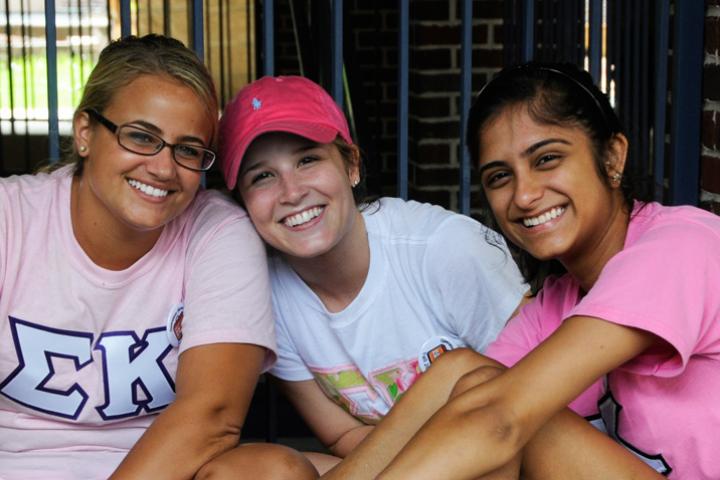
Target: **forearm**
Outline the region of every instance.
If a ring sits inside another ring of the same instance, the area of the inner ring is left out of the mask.
[[[199,468],[213,458],[237,445],[240,437],[241,423],[221,407],[206,405],[198,405],[194,402],[176,401],[157,417],[153,423],[128,454],[111,478],[113,480],[144,478],[163,479],[191,479]]]
[[[341,458],[345,458],[370,434],[375,427],[370,425],[362,425],[347,432],[343,435],[333,444],[328,446],[328,448],[332,453],[334,455]]]
[[[388,414],[356,448],[338,465],[321,478],[331,480],[340,479],[345,480],[375,478],[390,462],[431,416],[446,403],[458,379],[468,372],[488,362],[484,357],[471,351],[462,349],[444,354],[410,389],[391,410]]]

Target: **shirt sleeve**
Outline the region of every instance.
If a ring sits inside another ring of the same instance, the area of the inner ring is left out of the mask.
[[[268,352],[264,368],[269,368],[275,361],[275,342],[274,327],[270,302],[270,290],[265,249],[247,216],[238,208],[240,212],[215,218],[209,214],[206,223],[209,227],[198,229],[198,238],[192,241],[186,268],[183,334],[180,351],[202,344],[219,343],[245,343],[258,345],[266,348]]]
[[[670,348],[651,350],[620,367],[635,373],[670,377],[680,374],[684,369],[691,355],[701,353],[717,345],[719,335],[716,319],[720,310],[717,289],[720,284],[720,252],[717,233],[712,233],[704,226],[690,221],[682,224],[663,225],[649,230],[636,242],[619,253],[608,262],[593,288],[570,314],[596,317],[610,322],[651,332],[667,342]]]
[[[425,259],[426,284],[430,286],[429,290],[439,304],[442,314],[441,321],[448,322],[452,330],[472,348],[481,352],[496,337],[520,302],[527,288],[516,265],[503,240],[498,234],[468,217],[454,215],[443,222],[429,241]]]

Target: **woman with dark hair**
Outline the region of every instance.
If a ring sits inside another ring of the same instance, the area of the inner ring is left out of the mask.
[[[592,83],[589,74],[569,65],[527,64],[505,70],[481,91],[471,109],[467,135],[474,164],[478,167],[487,211],[504,235],[536,297],[507,326],[485,354],[507,366],[506,370],[477,355],[479,368],[464,376],[445,399],[431,400],[442,405],[420,429],[401,438],[378,428],[346,463],[347,474],[336,478],[350,478],[380,444],[397,456],[378,478],[506,478],[522,474],[530,478],[653,478],[662,474],[671,478],[720,479],[720,467],[715,454],[720,417],[720,294],[720,218],[694,207],[666,207],[638,198],[626,173],[628,142],[607,99]],[[410,393],[387,420],[387,427],[406,428],[418,398],[445,383],[430,372],[424,387]],[[564,408],[568,406],[609,436],[604,436]]]

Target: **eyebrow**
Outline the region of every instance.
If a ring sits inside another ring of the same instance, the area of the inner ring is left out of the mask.
[[[160,128],[153,124],[143,120],[136,120],[129,122],[129,124],[139,126],[149,131],[158,135],[158,136],[162,136],[163,132]],[[172,143],[181,143],[196,142],[204,146],[206,142],[201,138],[190,135],[186,135],[179,138],[177,142]]]
[[[250,166],[246,167],[247,163],[242,161],[240,170],[238,175],[243,176],[252,171],[263,167],[264,162],[261,160]],[[317,148],[321,145],[309,140],[308,141],[292,151],[291,150],[291,155],[296,155],[303,152]]]
[[[541,148],[549,144],[558,143],[567,145],[571,145],[571,142],[561,138],[549,138],[535,143],[530,146],[521,153],[521,157],[528,157],[536,151]],[[481,174],[486,170],[490,168],[498,167],[507,165],[507,162],[500,160],[495,160],[488,163],[479,167],[478,173]]]

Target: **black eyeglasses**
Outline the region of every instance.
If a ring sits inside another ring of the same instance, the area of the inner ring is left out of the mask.
[[[139,155],[150,156],[156,155],[166,146],[170,148],[175,162],[179,165],[190,170],[203,172],[209,170],[215,161],[216,155],[213,151],[196,145],[186,144],[171,144],[155,134],[146,130],[130,124],[117,125],[100,114],[97,110],[90,108],[84,111],[104,126],[116,136],[119,145],[126,150]]]

